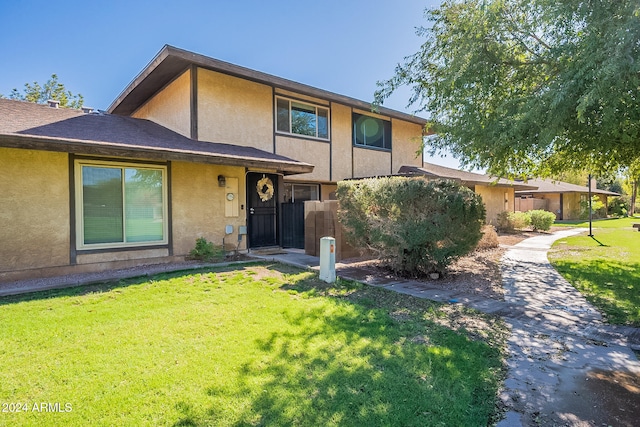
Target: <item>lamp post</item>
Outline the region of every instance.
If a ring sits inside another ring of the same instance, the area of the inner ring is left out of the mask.
[[[592,176],[590,173],[588,176],[588,190],[589,204],[588,202],[589,210],[589,237],[593,237],[592,230],[592,193],[591,184],[592,186],[591,180]]]

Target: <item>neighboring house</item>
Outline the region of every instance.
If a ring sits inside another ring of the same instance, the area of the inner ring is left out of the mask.
[[[402,164],[422,164],[418,152],[426,120],[384,108],[372,114],[370,104],[168,46],[167,45],[105,112],[89,113],[10,100],[0,100],[0,219],[0,281],[105,269],[168,261],[186,256],[200,237],[241,250],[274,245],[297,246],[304,240],[303,200],[330,199],[339,179],[394,173]]]
[[[547,179],[531,179],[526,181],[527,184],[538,188],[533,190],[524,190],[516,191],[516,202],[515,206],[517,211],[526,211],[538,209],[553,212],[558,220],[566,220],[579,219],[581,211],[581,203],[585,204],[588,203],[589,188],[586,186],[582,186],[559,181],[554,181]],[[593,184],[591,190],[592,195],[596,196],[607,206],[608,200],[608,196],[619,196],[620,194],[613,192],[596,188],[596,184]]]
[[[515,190],[534,190],[534,186],[511,181],[501,178],[497,179],[488,175],[464,171],[428,163],[424,162],[421,167],[411,166],[402,166],[399,171],[400,174],[421,176],[434,179],[438,178],[454,180],[469,188],[482,197],[486,210],[486,223],[496,225],[497,218],[499,213],[505,211],[514,211]]]

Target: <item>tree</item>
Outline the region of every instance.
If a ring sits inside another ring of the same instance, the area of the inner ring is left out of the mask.
[[[81,94],[74,95],[71,91],[67,91],[65,85],[59,82],[57,74],[52,74],[50,79],[45,82],[42,87],[38,82],[29,83],[25,83],[23,93],[14,88],[9,95],[10,99],[26,101],[41,104],[45,104],[49,100],[55,100],[60,102],[59,106],[65,108],[82,108],[84,99]]]
[[[636,0],[444,0],[440,7],[425,12],[431,26],[418,29],[418,34],[427,38],[419,51],[397,66],[393,78],[380,83],[374,99],[379,105],[400,85],[409,85],[414,90],[409,105],[417,105],[417,111],[428,111],[438,137],[425,142],[427,151],[433,154],[449,149],[464,165],[485,168],[493,175],[548,176],[569,169],[586,169],[595,174],[628,166],[640,156],[640,6]]]

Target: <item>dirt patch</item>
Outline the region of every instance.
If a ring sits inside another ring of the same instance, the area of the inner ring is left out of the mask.
[[[519,231],[512,233],[498,233],[498,242],[501,247],[477,250],[453,263],[444,277],[434,280],[427,277],[420,279],[432,285],[440,286],[446,289],[468,294],[481,295],[491,299],[504,300],[504,294],[500,264],[500,259],[506,251],[505,247],[512,246],[528,238],[545,235],[564,228],[558,227],[553,227],[549,232]],[[341,263],[348,264],[352,266],[369,267],[378,265],[377,261],[364,257],[341,260]],[[383,276],[396,277],[393,273],[381,267]]]
[[[502,285],[502,279],[499,262],[506,249],[502,248],[494,248],[480,251],[476,251],[466,256],[461,258],[451,265],[446,276],[438,280],[429,281],[438,284],[447,289],[469,294],[482,295],[488,298],[501,300],[504,299],[504,291]]]
[[[468,294],[481,295],[491,299],[504,300],[504,295],[500,265],[500,259],[507,249],[501,248],[493,248],[484,250],[477,250],[468,255],[457,260],[449,268],[447,274],[443,277],[436,279],[425,277],[418,279],[432,286],[437,286],[446,289]],[[378,277],[386,277],[392,280],[397,277],[393,272],[379,265],[378,261],[365,258],[349,258],[340,262],[355,267],[379,269]]]

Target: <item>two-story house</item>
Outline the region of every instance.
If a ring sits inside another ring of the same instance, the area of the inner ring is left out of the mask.
[[[241,250],[300,241],[285,232],[300,210],[290,209],[307,200],[331,198],[339,179],[394,174],[403,165],[421,166],[420,145],[426,120],[384,108],[372,113],[369,103],[171,47],[166,45],[105,112],[86,112],[0,99],[0,238],[0,281],[77,272],[94,271],[184,258],[194,246],[198,237]]]
[[[268,169],[249,168],[232,177],[246,191],[238,214],[247,219],[249,248],[275,245],[296,246],[295,242],[302,242],[303,222],[301,205],[293,206],[307,200],[329,200],[341,179],[394,174],[404,165],[422,166],[422,157],[419,153],[426,119],[383,108],[373,113],[370,103],[358,100],[165,45],[160,52],[109,107],[109,113],[151,120],[194,140],[251,147],[314,165],[313,172],[285,176]],[[273,197],[267,197],[258,190],[265,182],[273,186]]]

